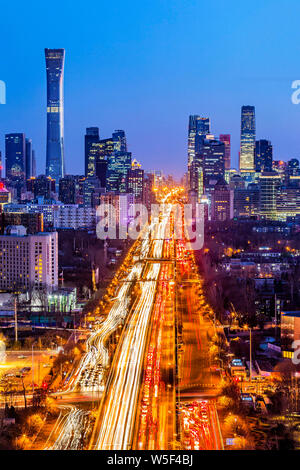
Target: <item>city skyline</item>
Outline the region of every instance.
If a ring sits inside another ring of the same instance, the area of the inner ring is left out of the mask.
[[[93,0],[83,6],[75,2],[53,0],[46,7],[36,0],[18,1],[2,6],[0,88],[0,451],[106,451],[99,454],[102,467],[147,468],[154,465],[178,465],[199,468],[204,451],[246,451],[237,455],[241,462],[252,451],[300,450],[300,141],[299,135],[300,73],[297,66],[300,4],[293,0],[284,5],[278,0],[255,2],[187,0],[106,3]]]
[[[231,134],[233,167],[238,166],[240,106],[249,104],[256,107],[257,123],[257,139],[271,140],[274,150],[274,159],[286,160],[299,156],[300,146],[297,131],[300,108],[291,103],[292,83],[298,76],[298,70],[292,58],[295,51],[293,29],[284,26],[283,34],[265,42],[266,53],[260,49],[257,38],[249,44],[247,35],[256,27],[261,27],[267,8],[261,5],[256,9],[256,15],[243,20],[244,6],[237,6],[233,12],[217,2],[217,8],[207,7],[207,25],[199,17],[199,6],[188,2],[182,10],[178,1],[166,7],[157,2],[155,12],[148,5],[145,12],[136,4],[133,26],[122,6],[117,3],[107,16],[104,4],[95,9],[108,21],[97,37],[93,31],[93,18],[88,22],[83,21],[83,39],[79,44],[74,26],[80,14],[76,9],[68,16],[69,8],[60,7],[62,21],[68,19],[68,36],[59,25],[48,27],[50,19],[46,16],[36,25],[39,33],[39,44],[33,43],[31,38],[25,38],[21,45],[18,34],[3,53],[1,78],[7,84],[7,104],[0,107],[1,147],[3,152],[5,133],[23,132],[32,139],[37,159],[37,173],[42,173],[45,166],[46,119],[45,114],[46,86],[43,51],[44,47],[62,47],[66,49],[65,101],[65,138],[66,172],[84,173],[84,154],[83,135],[87,127],[99,126],[101,136],[106,137],[115,128],[125,129],[128,136],[128,149],[147,168],[162,166],[165,173],[174,171],[177,176],[183,173],[186,154],[187,115],[197,113],[210,117],[212,134]],[[199,25],[210,42],[214,54],[207,54],[202,44],[194,41]],[[280,19],[279,2],[275,2],[271,14],[274,31]],[[183,23],[189,32],[186,38],[174,38],[175,31],[182,29]],[[290,45],[290,53],[285,56],[276,54],[276,61],[272,61],[276,50],[280,51]],[[25,24],[29,25],[39,17],[39,11],[34,18],[28,17],[28,12],[24,9]],[[16,63],[23,64],[26,47],[26,67],[22,67],[22,74],[16,74]],[[105,35],[114,23],[116,31],[113,38],[106,40]],[[231,37],[224,34],[223,17],[231,29]],[[186,66],[188,61],[197,54],[192,72]],[[11,38],[7,27],[12,26],[9,19],[2,32]],[[3,13],[10,19],[10,7],[5,5]],[[124,25],[133,27],[131,34],[125,32]],[[220,79],[220,65],[227,63]],[[240,36],[241,46],[234,44]],[[300,7],[293,1],[296,12]],[[169,23],[164,22],[167,17],[172,18]],[[205,65],[205,74],[199,73]],[[240,55],[242,45],[246,51]],[[216,33],[212,39],[210,30]],[[129,73],[135,67],[135,74]],[[143,47],[148,53],[142,54]],[[263,27],[270,29],[269,23]],[[16,40],[20,47],[16,50]],[[268,52],[270,60],[265,60]],[[181,64],[179,73],[177,66]]]

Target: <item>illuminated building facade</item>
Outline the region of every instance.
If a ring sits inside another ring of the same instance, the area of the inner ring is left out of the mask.
[[[72,175],[66,175],[65,177],[60,179],[59,182],[59,201],[65,204],[76,204],[76,189],[77,191],[76,178]]]
[[[214,221],[222,222],[233,218],[233,191],[229,189],[229,185],[221,177],[218,182],[215,184],[214,189],[212,193],[211,208],[211,219]]]
[[[258,172],[268,172],[272,171],[273,157],[273,149],[270,141],[262,139],[263,140],[256,141],[255,150],[255,171]]]
[[[243,188],[237,187],[234,191],[234,217],[250,217],[257,216],[259,212],[260,192],[258,184],[249,184],[247,188]]]
[[[277,220],[277,193],[280,186],[281,180],[280,175],[275,172],[266,172],[261,174],[259,179],[260,187],[260,217],[266,219],[273,220]]]
[[[52,289],[57,287],[58,283],[58,241],[57,232],[28,235],[24,226],[10,226],[5,229],[5,234],[0,236],[0,289],[7,291],[25,291],[31,288],[42,288]]]
[[[99,134],[99,127],[90,127],[86,129],[85,140],[85,176],[90,177],[95,177],[96,173],[97,146],[94,144],[98,144],[100,139]]]
[[[25,180],[25,175],[26,171],[25,164],[26,145],[25,140],[25,133],[13,133],[11,134],[5,134],[5,148],[6,170],[6,177],[10,182],[15,183],[23,183]]]
[[[126,153],[127,151],[127,142],[125,132],[124,130],[115,130],[112,135],[114,150],[116,152]]]
[[[282,354],[284,358],[294,359],[295,348],[292,346],[294,341],[300,341],[300,311],[281,311],[281,342]]]
[[[80,206],[76,204],[64,204],[55,206],[53,213],[53,224],[54,228],[59,229],[57,228],[76,229],[82,228],[89,229],[95,229],[96,211],[93,207],[88,207]]]
[[[224,160],[225,171],[230,170],[231,166],[231,138],[230,134],[220,134],[219,139],[220,141],[224,143],[225,147],[225,151]]]
[[[48,177],[44,175],[41,175],[37,177],[32,177],[27,180],[27,190],[33,193],[34,197],[34,198],[41,197],[42,197],[47,200],[51,199],[53,195],[55,192],[55,184],[55,180],[50,177]]]
[[[220,178],[224,178],[225,174],[225,147],[224,143],[212,138],[213,139],[202,139],[200,144],[197,148],[195,159],[199,161],[200,165],[203,170],[203,183],[205,192],[209,190]]]
[[[27,179],[33,176],[33,169],[34,163],[33,161],[34,157],[34,153],[32,147],[32,140],[28,138],[26,138],[25,143],[26,152],[25,153],[25,175],[26,179]]]
[[[299,160],[295,158],[293,158],[287,162],[287,171],[289,176],[298,176],[300,175],[300,171]]]
[[[109,156],[108,160],[106,180],[106,187],[107,191],[113,191],[126,193],[127,189],[127,181],[128,173],[131,168],[132,160],[132,154],[129,152],[114,152],[114,155]]]
[[[241,172],[253,172],[255,168],[254,163],[255,144],[256,138],[255,113],[255,106],[242,106],[241,111],[241,127],[240,150],[240,155],[239,168]]]
[[[3,235],[5,227],[10,226],[21,225],[25,227],[27,231],[27,234],[33,234],[45,231],[44,230],[43,219],[43,213],[11,212],[3,212],[0,217],[1,223],[1,232]]]
[[[11,202],[11,195],[10,191],[6,188],[5,189],[4,183],[0,182],[0,209],[4,207],[2,206]]]
[[[133,159],[131,167],[128,172],[127,179],[127,192],[132,193],[134,194],[136,203],[137,202],[141,202],[143,199],[143,189],[144,175],[144,171],[141,167],[140,163],[136,162],[138,161]]]
[[[64,176],[65,165],[64,162],[64,111],[63,88],[64,65],[65,49],[45,49],[47,80],[47,136],[46,159],[46,175],[56,180],[57,187],[60,178]]]
[[[198,115],[189,115],[188,138],[188,181],[189,189],[195,190],[196,184],[194,180],[198,180],[198,166],[193,164],[195,159],[196,147],[196,135],[203,136],[210,134],[210,122],[209,118],[201,117]]]

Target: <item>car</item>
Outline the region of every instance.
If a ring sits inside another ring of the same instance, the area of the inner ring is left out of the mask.
[[[24,355],[20,355],[19,354],[18,359],[24,359],[27,357]]]

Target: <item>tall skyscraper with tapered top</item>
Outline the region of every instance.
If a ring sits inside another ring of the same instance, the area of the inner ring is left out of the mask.
[[[63,177],[65,168],[64,161],[64,145],[63,136],[64,132],[63,85],[64,65],[65,49],[45,49],[47,80],[47,137],[46,160],[46,175],[56,180],[56,184],[58,185],[59,179]]]
[[[255,163],[254,159],[255,153],[256,129],[255,124],[255,106],[242,106],[241,111],[241,132],[240,151],[240,155],[239,168],[241,172],[253,172],[255,169]]]

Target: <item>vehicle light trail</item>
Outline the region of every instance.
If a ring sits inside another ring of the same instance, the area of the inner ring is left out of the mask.
[[[87,438],[91,430],[91,426],[89,416],[89,412],[79,409],[75,407],[71,406],[69,412],[58,420],[57,427],[60,431],[56,440],[52,446],[45,449],[46,450],[79,450],[83,448],[83,445]]]
[[[136,408],[141,378],[144,354],[147,336],[147,330],[149,323],[161,264],[153,262],[146,262],[146,270],[141,287],[141,294],[137,304],[134,308],[126,328],[122,335],[122,339],[118,353],[118,359],[111,371],[107,385],[107,392],[100,410],[99,419],[99,430],[94,444],[95,449],[129,449],[132,442]],[[162,258],[163,240],[171,208],[167,207],[160,222],[155,227],[155,236],[152,242],[152,258]]]
[[[105,344],[108,338],[125,319],[128,313],[129,293],[132,283],[137,279],[141,278],[144,266],[141,260],[148,256],[151,245],[149,235],[154,228],[156,220],[146,228],[139,252],[139,256],[134,255],[132,260],[134,264],[126,278],[126,281],[120,287],[112,307],[106,319],[100,326],[100,328],[94,331],[87,341],[87,352],[83,357],[77,369],[69,381],[66,392],[74,391],[78,385],[82,391],[94,391],[103,390],[103,386],[102,381],[104,369],[109,365],[109,356]]]

